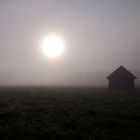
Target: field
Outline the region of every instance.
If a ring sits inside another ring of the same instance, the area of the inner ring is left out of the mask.
[[[0,90],[0,140],[34,140],[38,139],[51,140],[110,140],[139,140],[140,138],[140,88],[133,92],[127,91],[118,91],[110,92],[106,89],[80,88],[62,88],[32,87],[1,87]]]

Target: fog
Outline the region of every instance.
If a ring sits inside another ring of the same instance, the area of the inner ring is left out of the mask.
[[[86,85],[103,86],[107,85],[107,81],[106,77],[122,64],[125,67],[139,78],[140,76],[140,9],[140,0],[71,0],[0,0],[0,85]],[[65,52],[60,58],[53,60],[54,59],[49,59],[42,54],[41,49],[41,41],[44,37],[51,32],[59,34],[63,37],[65,44]],[[140,80],[137,79],[135,84],[140,85]]]

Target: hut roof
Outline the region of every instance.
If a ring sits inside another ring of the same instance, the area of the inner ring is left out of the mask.
[[[133,79],[137,79],[137,77],[130,72],[125,68],[122,66],[121,66],[117,69],[107,77],[107,79],[111,79],[112,78],[116,75],[122,73],[124,73],[128,75]]]

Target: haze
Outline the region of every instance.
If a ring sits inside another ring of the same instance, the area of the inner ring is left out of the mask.
[[[140,0],[0,0],[0,85],[78,85],[91,85],[98,86],[107,85],[106,77],[118,67],[122,64],[124,66],[139,78],[140,77],[140,4]],[[40,43],[46,34],[51,33],[51,32],[56,33],[61,35],[65,41],[65,47],[66,51],[60,59],[54,60],[46,59],[40,50]],[[140,81],[138,78],[136,84],[140,86]]]

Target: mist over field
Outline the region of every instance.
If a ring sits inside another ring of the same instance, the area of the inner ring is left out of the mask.
[[[106,77],[122,64],[125,67],[138,77],[140,77],[140,67],[139,63],[140,57],[140,27],[139,29],[140,21],[140,0],[105,0],[107,1],[97,0],[43,0],[0,0],[0,85],[77,85],[75,84],[82,85],[105,86],[108,84]],[[55,61],[44,57],[41,51],[41,42],[45,35],[51,32],[59,34],[63,37],[65,44],[65,51],[63,55]],[[140,80],[136,79],[136,85],[140,85]]]

